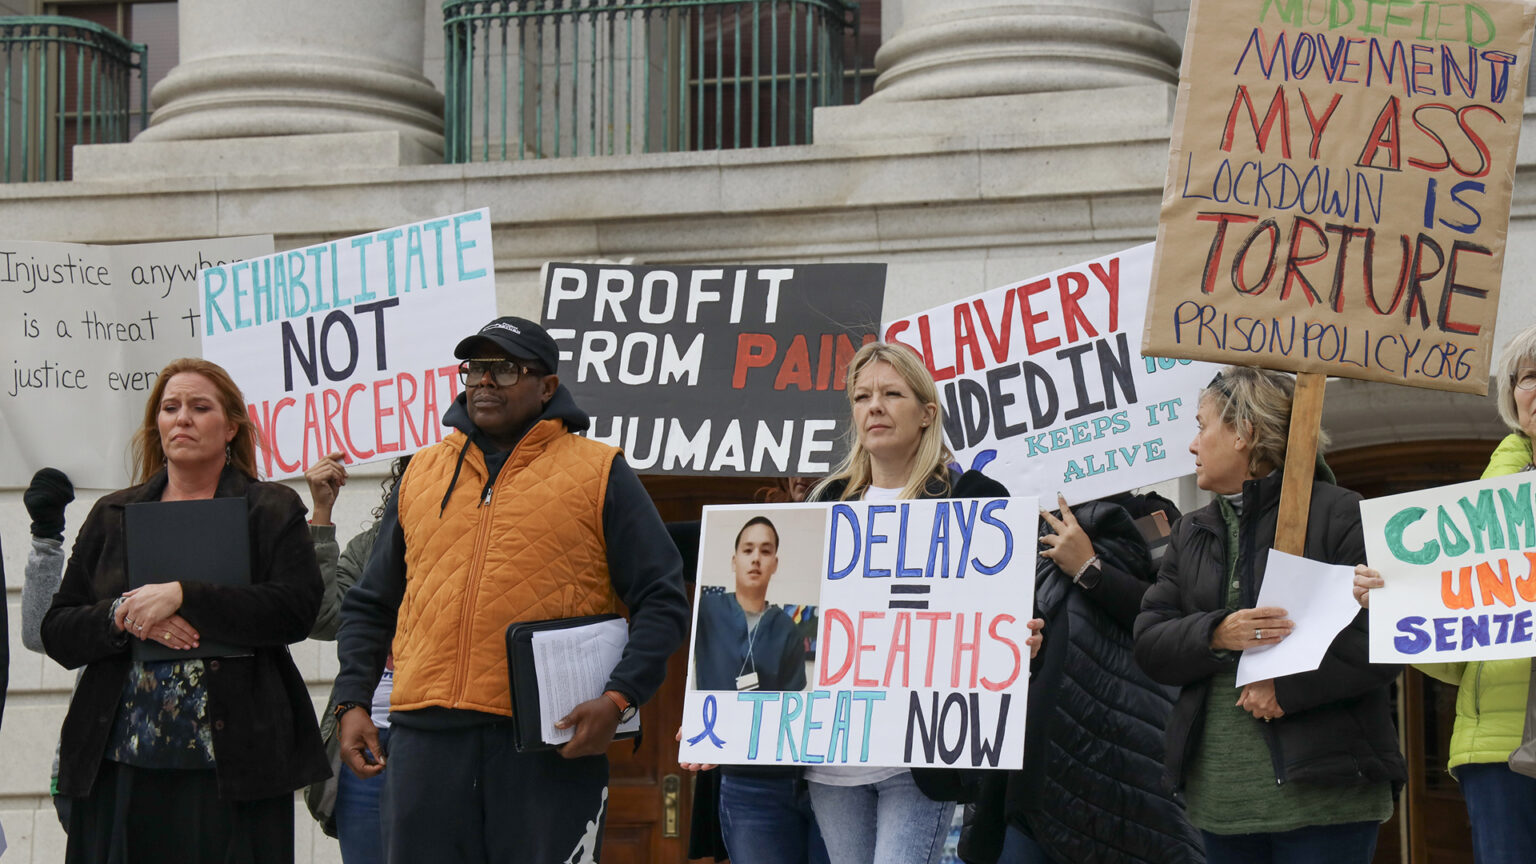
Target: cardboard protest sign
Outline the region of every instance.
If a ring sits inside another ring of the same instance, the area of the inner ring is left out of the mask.
[[[1535,8],[1522,2],[1434,3],[1273,0],[1197,0],[1192,5],[1158,237],[1153,297],[1142,349],[1152,355],[1212,360],[1465,392],[1486,393]]]
[[[546,269],[543,324],[561,347],[561,380],[593,418],[588,436],[622,448],[631,466],[645,474],[768,476],[825,474],[842,458],[848,410],[844,378],[847,363],[862,344],[874,340],[883,301],[885,264],[827,264],[771,266],[651,267],[550,263]]]
[[[733,764],[860,766],[926,765],[1015,769],[1022,763],[1029,662],[1027,621],[1031,616],[1038,514],[1036,498],[870,501],[819,504],[706,507],[703,518],[694,626],[679,761]]]
[[[444,438],[441,418],[460,390],[454,346],[496,315],[489,210],[481,209],[409,224],[203,271],[199,281],[203,316],[203,356],[224,366],[242,388],[261,438],[262,471],[271,478],[294,477],[333,451],[344,451],[352,463],[407,455]]]
[[[1370,592],[1370,655],[1372,662],[1415,663],[1536,657],[1536,630],[1532,616],[1536,606],[1536,475],[1522,473],[1363,501],[1361,507],[1369,564],[1382,573],[1386,586]]]
[[[923,356],[939,387],[946,441],[963,467],[982,467],[1011,490],[1036,492],[1052,501],[1059,490],[1072,504],[1191,473],[1195,466],[1186,446],[1195,434],[1196,397],[1217,369],[1206,364],[1138,356],[1137,342],[1145,313],[1154,246],[1148,244],[1012,284],[885,324],[885,340],[905,343]]]
[[[0,240],[0,317],[12,323],[0,348],[6,360],[5,387],[0,392],[0,486],[25,486],[38,467],[59,467],[81,488],[119,488],[129,483],[129,440],[143,420],[145,402],[161,369],[172,359],[200,354],[195,278],[199,269],[268,254],[274,249],[271,235],[118,246]]]

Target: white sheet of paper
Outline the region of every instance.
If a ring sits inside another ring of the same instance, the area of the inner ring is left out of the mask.
[[[573,738],[574,728],[556,729],[554,724],[580,703],[600,696],[627,643],[627,622],[621,618],[567,629],[538,631],[533,634],[531,644],[538,682],[543,741],[552,744],[562,744]],[[618,726],[617,733],[639,729],[638,712],[633,719]]]
[[[1360,608],[1352,596],[1353,567],[1348,565],[1329,565],[1271,549],[1267,561],[1264,582],[1257,600],[1257,607],[1270,606],[1284,608],[1295,627],[1290,636],[1276,644],[1244,651],[1238,663],[1236,686],[1241,687],[1252,682],[1317,669],[1336,635],[1354,619]]]

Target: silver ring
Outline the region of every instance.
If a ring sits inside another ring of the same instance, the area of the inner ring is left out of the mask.
[[[1255,632],[1255,637],[1254,637],[1256,641],[1262,641],[1263,638],[1262,633],[1262,629],[1256,629]]]
[[[142,631],[144,628],[142,624],[136,624],[135,627],[136,630]]]

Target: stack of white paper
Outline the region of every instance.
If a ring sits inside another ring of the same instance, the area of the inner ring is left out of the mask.
[[[1284,608],[1296,626],[1290,635],[1278,643],[1243,651],[1238,664],[1236,686],[1241,687],[1249,683],[1317,669],[1335,637],[1361,611],[1352,594],[1353,566],[1331,565],[1270,549],[1264,579],[1256,606]]]
[[[574,728],[556,729],[555,724],[581,703],[600,696],[627,643],[627,622],[620,617],[594,624],[564,629],[541,630],[532,634],[532,650],[538,684],[543,741],[552,744],[564,744],[573,737]],[[638,712],[633,719],[619,725],[617,732],[635,731],[639,728]]]

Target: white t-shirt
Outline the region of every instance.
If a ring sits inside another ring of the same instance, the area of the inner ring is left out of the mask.
[[[371,718],[375,726],[380,729],[385,729],[390,727],[389,716],[394,672],[392,668],[385,668],[383,672],[379,683],[374,693],[371,708]]]
[[[909,770],[901,767],[864,767],[822,766],[812,765],[805,768],[804,776],[808,781],[834,786],[849,787],[875,784]],[[866,487],[863,497],[864,501],[890,501],[899,499],[901,488]]]
[[[890,488],[870,486],[866,488],[862,498],[866,501],[889,501],[898,500],[902,491],[900,488]]]

